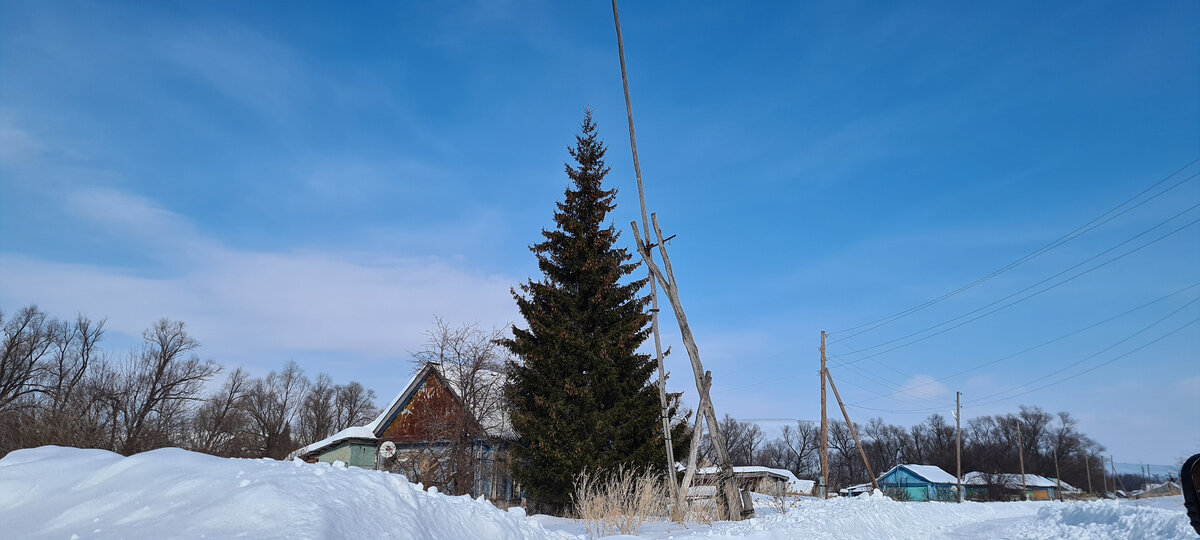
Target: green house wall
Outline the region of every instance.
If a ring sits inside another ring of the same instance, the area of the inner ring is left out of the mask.
[[[348,465],[368,469],[375,469],[375,446],[368,443],[348,441],[344,441],[322,452],[318,457],[318,462],[329,463],[336,461],[342,461]]]

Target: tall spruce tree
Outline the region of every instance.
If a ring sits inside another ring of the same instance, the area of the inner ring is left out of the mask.
[[[613,209],[616,190],[605,190],[601,183],[609,170],[604,163],[605,147],[597,138],[596,127],[588,109],[574,148],[567,148],[576,163],[564,165],[571,182],[554,215],[556,229],[541,231],[545,240],[531,247],[543,276],[540,281],[531,280],[512,293],[529,328],[513,328],[513,338],[502,342],[518,360],[510,364],[509,394],[513,427],[522,441],[515,448],[514,474],[543,511],[560,512],[569,504],[573,477],[581,471],[604,471],[625,463],[637,467],[662,467],[664,459],[657,391],[650,381],[655,368],[648,355],[635,352],[649,334],[648,297],[637,296],[647,279],[622,281],[638,266],[625,249],[614,247],[619,234],[605,216]]]

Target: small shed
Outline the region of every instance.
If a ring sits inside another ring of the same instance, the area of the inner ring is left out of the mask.
[[[740,489],[747,489],[753,492],[768,494],[774,494],[781,490],[785,493],[794,494],[810,495],[815,482],[811,480],[802,480],[798,478],[789,470],[757,466],[733,466],[734,476]],[[697,469],[694,479],[695,485],[702,486],[715,484],[719,469],[715,467],[703,467]]]
[[[837,491],[840,496],[855,496],[872,493],[874,489],[873,483],[863,483],[861,484],[852,485]]]
[[[895,499],[917,501],[955,501],[957,497],[957,478],[936,466],[930,465],[906,464],[898,464],[878,478],[878,483],[880,487],[886,494]]]

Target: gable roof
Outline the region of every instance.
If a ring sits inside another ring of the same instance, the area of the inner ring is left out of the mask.
[[[957,478],[936,466],[930,465],[908,464],[899,464],[878,477],[877,481],[880,481],[898,469],[902,468],[907,470],[914,475],[928,482],[936,484],[957,484]]]
[[[1011,489],[1020,489],[1022,485],[1022,478],[1020,473],[998,473],[989,475],[976,471],[964,474],[964,483],[972,485],[989,485],[989,478],[994,482]],[[1029,488],[1042,488],[1057,487],[1057,482],[1053,479],[1030,473],[1025,473],[1024,485]],[[1063,481],[1062,486],[1065,491],[1076,489]]]
[[[453,397],[461,403],[461,390],[455,382],[448,380],[443,374],[440,364],[430,362],[423,365],[389,404],[373,421],[362,426],[349,427],[327,438],[305,446],[291,453],[288,457],[304,457],[349,439],[377,440],[404,409],[420,389],[429,376],[434,376],[443,381]],[[515,435],[505,407],[499,406],[485,413],[486,418],[481,419],[481,427],[488,436],[499,438],[515,439]],[[477,374],[482,378],[487,378],[490,383],[484,391],[500,393],[506,380],[503,374],[488,370],[482,370]],[[498,399],[502,396],[491,396]]]

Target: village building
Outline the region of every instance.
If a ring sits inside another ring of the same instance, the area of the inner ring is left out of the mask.
[[[374,420],[366,425],[347,428],[328,438],[306,446],[293,453],[296,457],[309,462],[342,462],[350,466],[404,474],[410,481],[438,487],[449,494],[459,493],[496,500],[519,499],[519,489],[511,479],[507,462],[509,445],[517,441],[502,401],[503,376],[493,371],[473,372],[474,388],[464,391],[458,387],[464,384],[447,375],[440,364],[428,363],[423,365],[404,388]],[[474,402],[487,401],[492,405],[471,407],[464,399],[464,395]]]
[[[1055,500],[1060,497],[1059,482],[1055,479],[1033,474],[1005,473],[985,473],[974,471],[964,475],[963,480],[966,498],[973,500]],[[1062,483],[1063,493],[1080,492],[1081,491],[1068,484]]]
[[[878,484],[883,492],[894,499],[916,501],[957,501],[957,478],[934,465],[900,464],[895,466],[877,479]]]
[[[811,480],[804,480],[797,478],[790,470],[756,466],[733,466],[734,478],[739,488],[762,494],[785,493],[791,495],[811,495],[815,482]],[[699,487],[715,485],[719,471],[718,467],[703,467],[697,469],[693,481],[694,485]]]
[[[1136,490],[1130,493],[1129,496],[1136,499],[1141,498],[1168,496],[1178,495],[1182,494],[1182,489],[1179,483],[1173,479],[1166,482],[1153,484],[1148,484],[1142,489]]]

